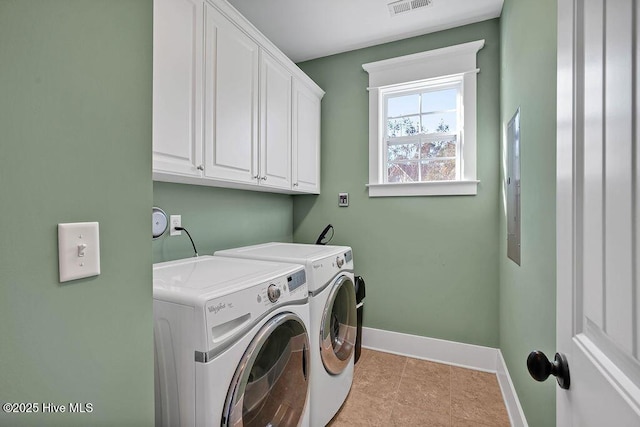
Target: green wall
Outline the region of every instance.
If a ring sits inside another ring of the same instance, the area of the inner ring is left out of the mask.
[[[0,338],[0,401],[49,403],[90,402],[95,410],[89,414],[0,414],[0,425],[153,425],[153,369],[151,252],[149,236],[149,216],[152,203],[151,164],[152,0],[44,0],[36,1],[0,0],[0,218]],[[100,222],[101,276],[64,283],[58,282],[57,223],[96,221]]]
[[[525,362],[529,352],[536,349],[543,350],[550,358],[555,352],[556,268],[555,235],[556,61],[556,0],[545,0],[534,2],[523,0],[506,0],[501,19],[501,77],[501,121],[503,132],[517,108],[521,107],[521,267],[506,258],[506,220],[502,196],[500,231],[500,346],[530,426],[555,426],[555,381],[549,380],[544,383],[537,383],[529,377]]]
[[[292,242],[293,205],[292,196],[278,194],[159,182],[153,182],[153,195],[154,205],[160,207],[169,215],[182,215],[182,224],[191,234],[200,255],[211,255],[215,250],[273,241]],[[193,256],[193,249],[187,235],[169,237],[169,232],[153,242],[153,262],[159,262],[189,257]]]
[[[91,402],[95,408],[91,414],[0,415],[0,425],[152,425],[153,397],[151,262],[192,256],[188,237],[164,237],[149,244],[149,207],[160,206],[169,214],[181,214],[202,255],[223,248],[274,240],[312,243],[327,222],[336,227],[335,243],[353,246],[357,270],[368,282],[365,326],[501,348],[530,426],[555,425],[555,386],[552,381],[537,384],[529,378],[523,360],[534,347],[553,355],[555,346],[555,112],[556,3],[505,0],[503,18],[302,63],[301,67],[327,92],[323,102],[321,196],[292,196],[151,182],[151,106],[152,0],[81,0],[33,1],[0,0],[0,204],[2,243],[0,250],[0,334],[7,345],[0,346],[0,402]],[[361,64],[483,38],[487,45],[479,52],[478,99],[478,172],[481,182],[478,196],[369,198],[365,187],[368,175],[368,77]],[[500,137],[517,106],[521,107],[522,151],[522,267],[506,259],[506,229],[501,182]],[[100,221],[102,275],[60,285],[57,264],[57,223],[79,221]],[[337,192],[350,192],[350,208],[337,207]]]
[[[461,342],[498,347],[498,279],[499,159],[500,152],[499,113],[499,57],[500,51],[499,20],[493,20],[297,64],[327,92],[322,103],[321,196],[295,196],[294,201],[294,242],[312,242],[328,222],[335,226],[335,236],[331,243],[352,245],[357,273],[365,278],[367,286],[364,326]],[[477,54],[480,71],[478,79],[478,175],[481,182],[477,196],[369,198],[365,185],[368,181],[368,76],[361,64],[471,41],[485,39],[485,47]],[[350,207],[341,209],[337,206],[339,192],[350,193]]]

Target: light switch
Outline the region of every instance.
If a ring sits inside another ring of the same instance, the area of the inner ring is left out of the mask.
[[[339,193],[339,205],[337,206],[344,207],[348,207],[349,205],[349,197],[348,193]]]
[[[61,283],[72,280],[94,276],[100,274],[99,222],[85,222],[83,223],[66,223],[58,224],[59,277]]]

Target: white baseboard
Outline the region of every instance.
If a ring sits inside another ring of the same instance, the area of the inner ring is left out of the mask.
[[[362,327],[362,346],[369,349],[407,356],[496,374],[510,419],[512,426],[517,427],[528,427],[526,420],[508,372],[505,362],[499,349],[401,333],[371,328]]]
[[[518,398],[501,351],[498,348],[497,353],[497,376],[498,380],[509,416],[512,427],[528,427],[528,424]]]
[[[441,363],[488,372],[496,373],[496,358],[497,349],[493,348],[413,335],[363,327],[362,332],[362,345],[367,348]]]

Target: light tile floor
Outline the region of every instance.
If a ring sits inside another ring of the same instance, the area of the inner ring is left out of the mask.
[[[507,412],[495,374],[488,373],[381,352],[362,349],[361,357],[355,368],[353,385],[345,403],[330,423],[330,427],[373,426],[398,426],[497,427],[510,426]]]

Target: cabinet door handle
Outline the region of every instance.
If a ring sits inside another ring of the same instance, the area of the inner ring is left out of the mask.
[[[203,171],[204,169],[203,165],[199,165],[195,168],[198,170]]]
[[[260,179],[259,175],[256,175],[251,178],[253,179]]]
[[[297,182],[292,185],[295,187],[299,186],[299,185]]]
[[[267,176],[264,176],[260,178],[261,180],[266,181],[267,180]]]

